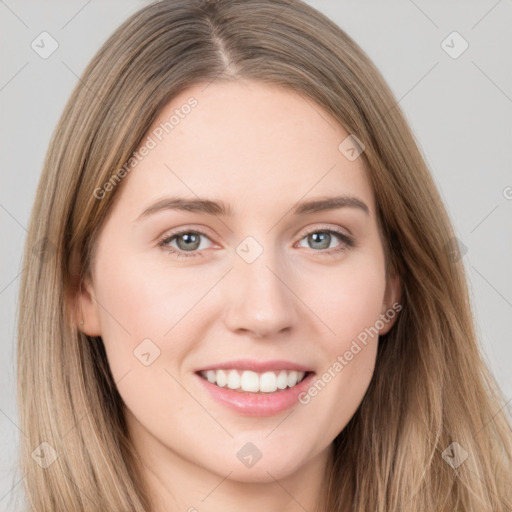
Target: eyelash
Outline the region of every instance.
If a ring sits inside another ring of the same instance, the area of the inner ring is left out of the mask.
[[[340,238],[342,242],[341,247],[337,247],[329,249],[314,251],[326,256],[332,257],[350,248],[355,247],[355,243],[352,237],[341,231],[333,228],[324,229],[320,228],[307,232],[301,237],[300,241],[311,234],[318,233],[324,233],[333,234]],[[158,246],[163,248],[170,253],[174,254],[178,257],[201,257],[204,255],[199,251],[193,251],[189,252],[176,249],[167,245],[175,238],[183,234],[193,234],[208,237],[204,232],[188,229],[184,229],[170,234],[167,234],[159,241]]]

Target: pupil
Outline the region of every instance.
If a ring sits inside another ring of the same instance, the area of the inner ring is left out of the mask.
[[[178,239],[178,244],[182,250],[183,249],[188,250],[193,249],[197,249],[198,245],[199,237],[195,234],[188,233],[181,235]],[[181,241],[185,242],[182,247]]]
[[[324,249],[329,247],[330,243],[330,233],[319,232],[309,235],[309,240],[314,244],[320,244],[316,248]],[[192,249],[190,250],[197,249],[198,245],[199,237],[195,234],[191,233],[180,235],[178,238],[178,245],[183,245],[179,242],[184,241],[184,245],[179,248]]]
[[[328,233],[318,232],[320,233],[314,233],[310,236],[310,240],[313,244],[318,243],[321,245],[316,247],[317,248],[324,249],[329,247],[330,243],[330,234]],[[319,240],[319,239],[323,239],[324,240]]]

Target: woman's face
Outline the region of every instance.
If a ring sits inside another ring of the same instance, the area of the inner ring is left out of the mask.
[[[102,337],[113,376],[123,401],[130,434],[145,459],[194,466],[240,481],[267,481],[282,478],[320,460],[359,406],[373,374],[379,336],[393,326],[388,313],[399,296],[399,282],[394,278],[386,282],[383,246],[378,233],[374,195],[361,158],[348,133],[314,102],[283,88],[245,81],[204,84],[187,89],[166,106],[143,140],[135,166],[117,185],[119,194],[99,235],[91,277],[80,299],[85,333]],[[112,191],[108,185],[102,189],[103,199]]]

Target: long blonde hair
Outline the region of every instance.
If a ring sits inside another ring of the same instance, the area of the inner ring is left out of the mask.
[[[301,1],[279,0],[165,0],[146,6],[127,20],[101,48],[81,76],[65,108],[50,145],[37,192],[25,248],[18,332],[18,399],[22,436],[20,462],[30,509],[51,512],[121,511],[150,512],[151,504],[122,416],[121,403],[100,338],[89,338],[78,330],[73,298],[90,267],[96,236],[115,198],[118,186],[99,200],[95,194],[130,157],[165,104],[193,84],[241,78],[276,84],[300,93],[322,107],[366,146],[363,154],[375,194],[388,263],[401,276],[403,308],[394,327],[380,339],[374,377],[359,409],[334,442],[334,456],[327,472],[325,498],[328,512],[340,511],[349,503],[356,512],[440,511],[503,512],[512,510],[511,430],[501,393],[484,363],[475,331],[462,260],[454,255],[454,232],[437,190],[397,102],[376,67],[349,36],[325,16]],[[35,464],[38,456],[47,464]],[[459,457],[460,464],[447,463]]]

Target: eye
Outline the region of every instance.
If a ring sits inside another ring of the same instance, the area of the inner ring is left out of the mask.
[[[329,255],[333,255],[345,250],[355,245],[352,237],[341,231],[336,229],[317,229],[306,234],[301,240],[301,243],[304,239],[314,249],[319,249],[322,254]],[[332,242],[335,242],[336,238],[342,242],[340,244],[332,246]]]
[[[209,240],[206,234],[199,231],[185,230],[184,230],[170,234],[167,234],[159,243],[158,245],[165,248],[168,252],[176,254],[179,257],[187,257],[202,256],[201,252],[198,251],[206,248],[202,242],[201,238],[203,237]],[[177,246],[171,246],[175,242]]]
[[[158,246],[163,248],[170,253],[174,254],[178,257],[188,257],[203,256],[201,250],[209,247],[202,244],[202,238],[211,241],[205,233],[195,230],[186,229],[173,233],[167,234],[159,241]],[[340,230],[330,228],[328,229],[319,229],[309,232],[300,240],[299,245],[303,240],[312,245],[312,249],[317,249],[323,255],[334,255],[351,247],[355,246],[354,240],[348,235]],[[342,242],[334,245],[332,244],[337,239]],[[298,246],[303,247],[303,245]]]

